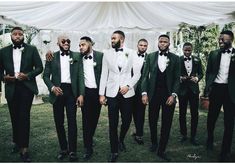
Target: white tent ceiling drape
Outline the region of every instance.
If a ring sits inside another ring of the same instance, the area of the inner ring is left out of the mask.
[[[161,30],[166,29],[168,30],[177,28],[177,25],[183,22],[194,25],[201,25],[211,23],[223,23],[235,20],[230,14],[235,11],[235,2],[205,2],[201,1],[197,2],[151,2],[80,2],[72,1],[34,2],[20,2],[7,1],[3,2],[0,2],[0,15],[4,15],[21,23],[36,27],[40,29],[73,30],[77,31],[98,30],[124,28],[129,29],[138,28],[136,29],[149,30],[156,29]]]

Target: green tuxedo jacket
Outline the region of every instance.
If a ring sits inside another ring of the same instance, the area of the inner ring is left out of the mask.
[[[219,70],[221,57],[221,50],[216,50],[211,52],[210,51],[209,57],[207,62],[206,77],[206,84],[204,92],[204,93],[207,97],[209,95],[211,90],[213,86],[213,84],[217,76]],[[233,47],[232,54],[232,55],[230,63],[228,78],[228,86],[230,97],[234,104],[235,102],[235,50]]]
[[[157,77],[158,61],[159,51],[151,53],[148,56],[147,54],[146,60],[144,64],[144,69],[142,77],[141,88],[142,93],[145,92],[147,92],[149,100],[150,102],[155,92],[155,86]],[[169,59],[168,65],[165,71],[166,71],[166,78],[168,90],[168,94],[170,95],[173,93],[174,93],[178,94],[180,81],[180,71],[179,58],[178,56],[174,54],[169,52],[168,55],[168,61]]]
[[[198,78],[198,82],[202,79],[203,75],[202,65],[201,62],[200,58],[199,58],[195,56],[191,56],[192,58],[192,71],[190,75]],[[189,89],[195,94],[199,94],[199,87],[198,83],[195,83],[191,81],[184,81],[180,83],[179,95],[183,95],[182,96],[186,94],[188,89]],[[181,56],[180,59],[181,75],[182,76],[188,76],[187,71],[185,67],[184,60],[184,56]]]
[[[98,51],[94,51],[93,49],[93,62],[95,63],[94,68],[95,78],[97,86],[97,87],[99,90],[100,80],[102,68],[102,65],[103,53]]]
[[[20,68],[20,72],[27,74],[28,78],[28,80],[23,81],[23,84],[31,90],[34,94],[38,94],[38,88],[37,86],[35,77],[40,74],[43,70],[43,67],[42,62],[40,56],[36,47],[24,43],[24,48],[22,51],[21,64]],[[8,75],[14,76],[13,52],[13,47],[14,46],[10,45],[6,47],[5,47],[0,50],[0,77],[2,81],[4,76],[5,75],[10,74]],[[5,83],[5,96],[7,100],[12,100],[14,94],[15,88],[15,83]]]
[[[50,91],[53,86],[60,87],[61,83],[61,75],[60,56],[60,51],[58,51],[54,53],[54,59],[53,57],[52,61],[48,61],[46,62],[44,71],[43,75],[43,79],[48,88],[49,92],[50,92],[49,99],[50,103],[52,103],[53,104],[56,100],[56,95]],[[81,55],[79,55],[79,53],[71,51],[70,56],[71,60],[72,59],[70,63],[70,72],[71,82],[73,93],[76,98],[80,95],[84,95],[84,88],[85,90],[84,82],[84,78],[82,60]]]

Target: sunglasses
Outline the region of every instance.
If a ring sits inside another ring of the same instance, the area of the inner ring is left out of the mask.
[[[68,39],[66,40],[64,39],[60,41],[62,42],[60,43],[65,44],[67,42],[69,44],[72,42]]]

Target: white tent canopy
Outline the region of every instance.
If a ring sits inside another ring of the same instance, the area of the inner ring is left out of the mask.
[[[20,23],[29,25],[41,29],[68,30],[82,31],[93,30],[115,29],[120,28],[132,29],[135,28],[143,30],[151,30],[155,29],[160,30],[168,30],[177,28],[178,24],[183,22],[194,25],[200,25],[212,23],[221,23],[230,22],[234,20],[231,13],[235,11],[235,2],[205,2],[201,1],[197,2],[151,2],[78,2],[74,1],[44,2],[16,2],[5,2],[0,2],[0,15],[4,15],[19,22]]]

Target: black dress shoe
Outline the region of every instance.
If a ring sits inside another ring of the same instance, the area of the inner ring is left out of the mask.
[[[127,151],[126,150],[126,147],[124,143],[125,142],[119,142],[118,146],[120,151],[123,152]]]
[[[87,149],[84,154],[83,157],[84,160],[89,160],[91,157],[93,153],[93,149]]]
[[[111,153],[109,158],[108,161],[109,162],[116,162],[118,157],[118,153]]]
[[[181,143],[185,143],[183,142],[187,141],[187,136],[182,136],[182,138],[180,140]]]
[[[57,157],[57,159],[62,160],[67,157],[68,153],[67,149],[66,151],[60,151]]]
[[[134,139],[139,145],[143,145],[144,143],[143,138],[139,136],[135,136]]]
[[[29,153],[27,152],[23,153],[20,153],[20,157],[23,163],[24,162],[31,162],[31,160],[29,156]]]
[[[78,158],[75,152],[70,152],[69,155],[69,160],[70,162],[74,162],[78,160]]]
[[[156,152],[158,145],[156,144],[152,144],[149,149],[151,153],[152,152]]]
[[[190,140],[191,144],[195,146],[199,146],[199,144],[195,138],[191,138]]]
[[[164,160],[168,162],[172,161],[171,160],[165,153],[159,153],[158,151],[157,156]]]
[[[21,149],[17,146],[19,145],[13,144],[13,146],[11,152],[12,153],[18,153],[20,150]]]

